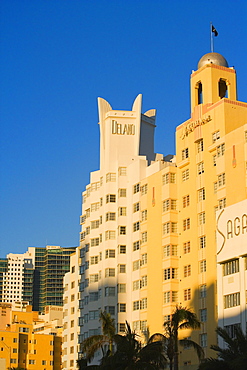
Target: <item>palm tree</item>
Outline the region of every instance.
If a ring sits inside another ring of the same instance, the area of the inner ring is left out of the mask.
[[[150,337],[149,342],[162,341],[164,345],[166,355],[169,360],[170,364],[170,370],[178,370],[178,343],[184,346],[189,346],[193,347],[196,351],[199,359],[203,358],[204,354],[203,349],[195,342],[191,340],[187,339],[179,340],[178,335],[179,330],[184,329],[196,329],[200,328],[200,323],[197,318],[194,312],[193,313],[190,309],[179,306],[177,306],[170,320],[164,323],[165,334],[156,333]]]
[[[227,330],[217,327],[216,332],[223,339],[226,344],[226,348],[222,348],[217,345],[211,345],[210,348],[217,352],[218,357],[217,359],[211,358],[205,360],[199,367],[200,370],[212,370],[216,369],[223,370],[241,370],[246,368],[247,360],[247,332],[245,335],[239,326],[235,326],[235,337],[231,338],[227,331]]]
[[[167,362],[164,355],[162,342],[157,342],[148,344],[143,347],[141,343],[138,339],[138,335],[132,330],[128,322],[126,320],[126,330],[124,335],[115,334],[114,340],[117,345],[117,349],[114,355],[110,357],[105,357],[102,362],[101,369],[110,370],[155,370],[163,368]]]
[[[113,353],[113,342],[116,330],[114,320],[109,313],[103,312],[100,313],[100,318],[102,329],[102,335],[94,335],[86,339],[82,342],[82,352],[86,352],[86,359],[87,361],[91,361],[94,356],[96,351],[101,348],[103,355],[103,357],[107,355],[107,356],[111,356]],[[107,343],[109,346],[107,352],[105,352],[103,346]]]

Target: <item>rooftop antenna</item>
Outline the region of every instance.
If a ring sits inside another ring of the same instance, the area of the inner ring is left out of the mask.
[[[211,21],[210,24],[210,32],[211,48],[211,52],[214,52],[214,47],[213,34],[216,38],[218,35],[218,33],[216,29],[213,25]]]

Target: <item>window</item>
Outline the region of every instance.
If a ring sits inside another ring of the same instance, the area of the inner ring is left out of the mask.
[[[217,162],[216,164],[216,158],[217,158],[216,154],[212,156],[213,162],[213,166],[216,166]]]
[[[119,254],[126,254],[126,245],[119,245]]]
[[[201,273],[206,272],[206,260],[203,260],[199,262],[199,272]]]
[[[105,250],[105,256],[106,260],[108,258],[115,258],[115,250],[113,249],[108,249],[110,250]]]
[[[207,347],[207,335],[208,334],[204,333],[199,335],[200,339],[200,346],[204,348],[205,347]]]
[[[133,262],[133,271],[135,271],[139,269],[140,267],[140,260],[137,260]]]
[[[176,279],[178,275],[178,269],[176,268],[166,268],[168,269],[164,269],[164,280]]]
[[[206,246],[206,236],[203,236],[199,237],[199,248],[205,248]]]
[[[162,178],[162,182],[164,186],[165,185],[169,183],[176,183],[176,174],[172,172],[171,172],[164,174]]]
[[[140,302],[140,309],[147,309],[147,298],[142,298]]]
[[[115,275],[115,269],[113,268],[106,268],[105,271],[105,277],[114,277]]]
[[[170,208],[170,200],[168,199],[164,201],[163,202],[163,212],[165,212],[169,210]]]
[[[145,211],[144,209],[141,213],[141,218],[142,222],[147,220],[147,208]]]
[[[225,185],[225,173],[221,173],[223,174],[218,175],[218,187],[221,187]]]
[[[200,139],[197,143],[197,151],[198,153],[203,151],[203,139]]]
[[[143,195],[147,194],[148,185],[146,184],[142,186],[141,187],[141,195]]]
[[[115,287],[105,287],[105,297],[111,296],[115,296]]]
[[[29,360],[29,364],[35,364],[36,362],[35,360]],[[11,359],[12,360],[12,359]],[[12,361],[11,361],[12,362]]]
[[[148,286],[147,285],[147,275],[145,275],[141,277],[141,288],[144,287]]]
[[[116,173],[107,173],[106,176],[106,182],[115,182],[116,180]]]
[[[126,235],[126,226],[119,226],[119,235]]]
[[[173,222],[168,222],[164,224],[163,225],[163,234],[176,233],[177,231],[177,223]]]
[[[134,213],[140,210],[140,203],[138,202],[134,204],[133,205],[133,211]]]
[[[116,195],[114,194],[107,194],[106,197],[106,203],[112,202],[116,202]]]
[[[127,174],[127,167],[120,167],[119,166],[118,171],[119,176],[126,176]]]
[[[141,255],[141,266],[148,264],[147,263],[147,253],[145,253]]]
[[[182,181],[187,181],[189,178],[189,169],[185,169],[187,170],[182,171]]]
[[[164,291],[164,304],[170,303],[171,293],[170,295],[171,292],[170,291],[166,291],[165,293]]]
[[[140,222],[138,221],[139,222],[135,222],[133,225],[133,232],[140,230]]]
[[[113,315],[115,315],[115,306],[105,306],[105,311],[110,314]]]
[[[127,212],[127,208],[125,207],[119,207],[118,210],[118,215],[121,216],[126,216]]]
[[[115,221],[116,219],[116,213],[112,212],[108,212],[107,214],[106,212],[106,222],[109,221]]]
[[[217,192],[218,186],[218,182],[217,181],[213,183],[214,190],[214,194],[218,193]]]
[[[99,228],[100,221],[98,220],[93,220],[95,221],[91,221],[91,229],[94,229]]]
[[[118,331],[121,332],[125,332],[125,323],[119,323],[118,326]]]
[[[133,244],[133,251],[139,250],[140,248],[140,241],[138,240],[139,241],[135,241]]]
[[[111,230],[105,232],[105,240],[114,240],[116,237],[116,232],[113,230],[109,231]]]
[[[183,222],[183,231],[189,230],[190,228],[190,218],[186,218],[188,219],[184,219]]]
[[[229,261],[223,264],[223,275],[225,276],[239,272],[239,260],[237,259],[235,260]]]
[[[137,301],[133,301],[133,311],[141,309],[140,308],[140,301],[139,300]]]
[[[134,281],[133,282],[133,291],[138,290],[141,288],[141,284],[140,280],[136,280]]]
[[[207,294],[207,291],[206,284],[202,284],[204,285],[200,285],[199,288],[199,298],[206,298]]]
[[[217,141],[219,138],[220,140],[220,131],[217,131],[213,133],[212,136],[212,141],[213,143]]]
[[[184,208],[190,205],[190,197],[191,196],[187,195],[183,197],[183,208]]]
[[[96,183],[92,183],[91,186],[91,193],[93,191],[97,191],[100,187],[100,182],[94,182]]]
[[[244,135],[245,133],[245,142],[247,142],[247,131],[245,131]]]
[[[98,246],[99,244],[99,238],[95,238],[91,239],[91,247]]]
[[[241,327],[240,326],[240,323],[237,323],[235,324],[224,326],[224,328],[227,332],[230,337],[230,338],[235,339],[236,337],[236,332],[237,328]]]
[[[127,189],[125,188],[120,188],[119,191],[119,197],[126,197],[127,195]]]
[[[100,203],[98,202],[94,203],[92,203],[91,206],[91,212],[96,211],[99,209],[100,205]]]
[[[118,312],[126,312],[126,303],[119,303],[118,306]]]
[[[198,217],[198,221],[199,225],[205,224],[205,212],[200,212],[202,213],[199,213]]]
[[[189,158],[189,148],[186,148],[182,150],[182,160],[187,159],[185,158]]]
[[[175,256],[177,256],[177,245],[167,245],[163,247],[163,249],[164,257]]]
[[[191,275],[191,265],[185,265],[184,268],[184,277],[192,276]]]
[[[176,210],[176,200],[174,199],[165,199],[167,200],[163,201],[163,212],[165,212],[169,210]]]
[[[202,189],[198,190],[198,200],[199,202],[205,200],[205,188],[200,188]]]
[[[133,188],[133,192],[134,194],[140,191],[140,183],[136,183],[138,184],[135,184]]]
[[[190,241],[183,243],[183,248],[184,254],[190,253]]]
[[[118,265],[119,273],[126,273],[126,265],[124,264],[120,264]]]
[[[203,94],[202,83],[199,81],[196,86],[197,94],[197,105],[202,104],[203,102]]]
[[[216,149],[217,157],[223,156],[225,151],[225,145],[224,143],[218,146],[217,147]]]
[[[205,173],[204,172],[204,162],[200,162],[199,164],[198,162],[197,169],[198,175]]]
[[[147,231],[146,231],[141,234],[142,236],[142,243],[146,243],[147,241]]]
[[[126,284],[121,283],[119,284],[118,285],[118,293],[125,293],[126,291]]]
[[[223,198],[218,201],[219,205],[219,209],[222,209],[226,207],[226,198]]]
[[[200,317],[200,321],[202,322],[206,322],[207,320],[207,310],[205,307],[204,309],[200,309],[199,311]]]
[[[226,80],[222,79],[220,79],[218,83],[219,96],[221,99],[225,97],[226,98],[228,98],[228,90]]]
[[[191,300],[191,289],[189,288],[187,289],[185,289],[184,292],[184,301]]]

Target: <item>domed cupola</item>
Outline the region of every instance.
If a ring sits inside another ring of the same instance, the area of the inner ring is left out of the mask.
[[[191,76],[191,112],[193,112],[196,107],[200,105],[210,105],[215,103],[224,98],[227,98],[231,100],[236,100],[236,73],[233,68],[229,68],[227,60],[220,54],[215,52],[211,52],[202,56],[198,63],[198,70],[194,71]]]
[[[208,53],[201,57],[201,58],[198,63],[198,69],[202,67],[207,64],[212,64],[220,66],[227,67],[228,69],[228,63],[226,59],[220,54],[215,52],[210,52],[212,53]]]

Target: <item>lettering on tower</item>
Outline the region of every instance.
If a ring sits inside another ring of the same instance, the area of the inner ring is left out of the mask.
[[[112,120],[112,134],[123,135],[135,135],[135,125],[133,124],[123,124],[116,122],[118,121]]]
[[[212,120],[211,116],[210,115],[204,119],[198,120],[195,121],[187,124],[183,129],[181,137],[183,139],[190,133],[194,131],[196,127],[201,126]]]

